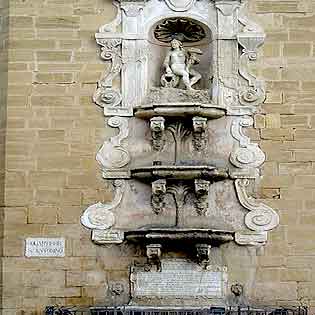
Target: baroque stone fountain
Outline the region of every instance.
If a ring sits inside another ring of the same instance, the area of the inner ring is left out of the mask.
[[[92,241],[101,245],[114,243],[133,242],[145,245],[148,261],[146,266],[132,266],[130,275],[132,304],[168,305],[177,303],[175,297],[183,303],[191,304],[200,298],[218,305],[226,304],[229,298],[227,287],[229,281],[238,280],[246,287],[250,286],[250,276],[235,277],[235,267],[231,267],[232,256],[241,255],[242,248],[260,248],[267,242],[267,232],[279,224],[278,214],[268,206],[255,200],[250,194],[260,175],[259,170],[265,159],[264,152],[244,133],[244,128],[252,126],[253,116],[265,98],[264,84],[248,71],[248,64],[257,60],[257,48],[264,43],[264,34],[258,25],[248,20],[244,14],[245,5],[241,1],[227,0],[223,1],[197,0],[150,0],[145,2],[137,1],[113,2],[117,9],[117,16],[112,22],[101,27],[96,36],[97,43],[102,47],[101,58],[112,63],[109,73],[99,81],[94,97],[95,103],[104,108],[104,114],[110,127],[119,129],[117,135],[105,140],[96,157],[101,167],[104,179],[112,182],[114,198],[110,203],[97,203],[88,207],[81,217],[82,224],[92,230]],[[190,271],[189,278],[200,283],[199,290],[194,287],[180,291],[183,283],[173,275],[176,269]],[[173,279],[173,290],[160,287],[160,283],[169,278]],[[178,252],[184,253],[185,258],[175,258]],[[156,283],[148,288],[147,282]],[[163,258],[163,253],[173,259]],[[203,283],[199,277],[208,279]]]

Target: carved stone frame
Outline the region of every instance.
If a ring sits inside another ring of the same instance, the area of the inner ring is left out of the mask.
[[[104,108],[104,116],[112,117],[107,121],[110,127],[119,128],[119,134],[105,141],[96,158],[102,167],[104,179],[114,179],[113,186],[116,193],[113,202],[108,204],[95,204],[86,209],[81,220],[83,225],[93,230],[93,241],[100,243],[123,242],[123,232],[113,229],[115,222],[111,212],[123,198],[125,183],[130,177],[128,166],[130,155],[127,146],[129,118],[133,116],[133,108],[143,102],[149,88],[147,83],[149,54],[148,43],[150,34],[149,30],[157,21],[169,17],[180,16],[192,18],[208,27],[212,34],[214,63],[213,68],[212,100],[217,106],[226,110],[226,115],[232,117],[231,135],[234,139],[234,146],[230,156],[230,176],[235,182],[236,192],[242,206],[250,212],[243,219],[248,230],[236,232],[235,241],[241,245],[263,245],[267,239],[266,231],[273,229],[280,222],[277,213],[269,207],[249,197],[246,189],[259,175],[259,169],[265,160],[265,156],[261,149],[244,134],[243,128],[251,126],[253,122],[253,116],[265,98],[264,83],[256,78],[249,70],[249,63],[257,60],[257,49],[263,44],[265,36],[263,30],[257,25],[247,19],[244,13],[247,4],[242,0],[200,0],[196,6],[196,0],[188,0],[185,5],[177,5],[173,0],[127,1],[113,2],[117,9],[117,16],[111,23],[101,26],[95,36],[97,42],[101,47],[101,58],[111,63],[110,71],[99,81],[93,98],[95,103]],[[163,145],[162,127],[156,136],[155,146]],[[131,76],[135,80],[128,80]],[[156,205],[157,212],[160,206]]]

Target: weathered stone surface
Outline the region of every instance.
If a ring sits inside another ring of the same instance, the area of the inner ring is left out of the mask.
[[[224,296],[226,292],[227,278],[226,268],[216,270],[210,266],[208,266],[208,270],[203,270],[200,266],[185,260],[174,259],[172,260],[162,260],[161,271],[147,271],[141,270],[135,267],[131,274],[132,290],[132,296],[135,298],[188,298],[219,298]]]

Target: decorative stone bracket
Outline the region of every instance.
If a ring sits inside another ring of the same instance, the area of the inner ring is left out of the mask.
[[[193,117],[192,122],[193,120],[193,130],[194,146],[196,150],[197,151],[201,151],[205,149],[207,145],[207,139],[206,135],[207,125],[207,118],[203,117]]]
[[[194,184],[195,184],[196,204],[196,209],[199,215],[204,215],[205,213],[208,209],[209,204],[208,202],[210,185],[210,181],[205,180],[201,179],[195,179]]]
[[[151,201],[153,210],[156,214],[160,214],[162,211],[165,205],[165,200],[164,202],[166,191],[167,191],[166,184],[166,180],[164,179],[160,179],[153,182],[152,183],[152,197]]]
[[[152,145],[154,150],[158,151],[162,150],[165,141],[164,137],[165,125],[165,118],[161,117],[154,117],[150,119],[150,126],[152,138]]]
[[[162,212],[165,205],[165,197],[168,192],[173,195],[178,208],[182,208],[186,196],[191,190],[189,185],[177,185],[171,184],[167,186],[167,179],[160,179],[152,182],[152,192],[151,203],[153,211],[158,215]],[[195,201],[195,206],[196,212],[200,215],[205,215],[208,209],[209,205],[208,199],[209,197],[209,191],[211,183],[210,181],[201,179],[194,179]]]

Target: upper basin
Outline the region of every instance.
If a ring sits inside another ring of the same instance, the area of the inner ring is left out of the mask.
[[[151,104],[139,106],[134,108],[134,113],[136,117],[144,119],[148,119],[156,116],[171,117],[192,117],[196,116],[203,117],[210,119],[215,119],[225,116],[225,110],[221,108],[215,106],[211,104],[191,103],[171,103],[165,104],[151,103]]]
[[[181,165],[154,165],[150,166],[145,166],[133,168],[131,170],[131,177],[142,179],[163,179],[161,178],[170,179],[186,180],[201,179],[213,181],[217,181],[222,180],[228,178],[228,173],[227,169],[223,168],[219,168],[214,166],[204,165],[197,166]]]

